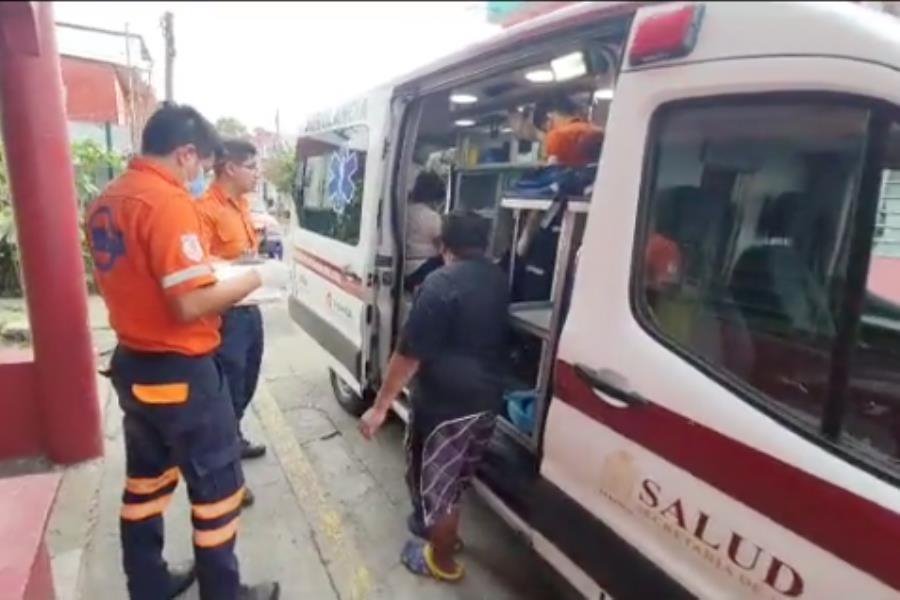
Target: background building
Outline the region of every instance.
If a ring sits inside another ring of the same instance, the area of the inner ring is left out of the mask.
[[[57,32],[69,132],[72,142],[91,139],[107,149],[126,156],[137,149],[141,130],[158,103],[151,82],[153,61],[141,36],[123,31],[115,31],[57,22]]]

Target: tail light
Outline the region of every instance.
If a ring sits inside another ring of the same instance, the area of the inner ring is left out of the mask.
[[[644,19],[638,23],[629,54],[629,63],[633,66],[641,65],[660,60],[684,56],[690,53],[695,46],[705,7],[701,4],[690,4],[676,9],[658,13]]]

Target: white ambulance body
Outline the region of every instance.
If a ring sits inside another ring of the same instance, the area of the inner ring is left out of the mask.
[[[358,413],[373,396],[410,304],[403,287],[406,201],[417,169],[440,169],[450,183],[444,209],[476,209],[494,222],[491,252],[499,259],[518,237],[523,210],[547,211],[553,202],[514,197],[515,182],[540,156],[506,131],[504,115],[554,92],[582,99],[605,136],[590,196],[567,202],[561,221],[552,287],[545,300],[512,304],[510,321],[524,347],[518,364],[535,396],[534,419],[523,426],[505,413],[477,488],[493,507],[528,538],[536,550],[588,598],[900,598],[900,257],[900,144],[900,20],[854,3],[582,3],[542,17],[309,122],[298,143],[300,174],[291,234],[286,246],[294,261],[290,311],[328,354],[337,399]]]

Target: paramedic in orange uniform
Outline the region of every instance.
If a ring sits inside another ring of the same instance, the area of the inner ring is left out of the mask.
[[[209,252],[214,258],[232,261],[257,255],[258,242],[245,196],[256,188],[258,177],[258,167],[255,147],[249,142],[237,139],[228,139],[223,142],[216,154],[214,169],[216,178],[198,205]],[[242,458],[256,458],[265,455],[265,446],[252,444],[245,439],[240,428],[240,422],[256,390],[263,351],[263,328],[260,308],[254,305],[233,306],[223,314],[221,330],[222,342],[216,356],[227,380],[238,426]],[[245,495],[245,507],[253,502],[252,494],[248,488]]]
[[[578,115],[579,111],[574,102],[564,95],[557,95],[535,105],[533,122],[525,122],[520,113],[515,112],[510,115],[510,125],[519,138],[543,142],[547,164],[563,167],[579,168],[598,161],[602,148],[604,136],[603,130]],[[524,223],[516,248],[519,257],[527,256],[543,215],[542,211],[530,211]]]
[[[275,599],[280,595],[277,582],[248,587],[241,585],[234,548],[244,486],[234,414],[227,387],[212,357],[220,343],[218,315],[260,286],[283,286],[288,272],[280,263],[266,264],[226,281],[216,281],[202,242],[200,219],[185,185],[199,176],[219,143],[213,126],[191,107],[168,104],[151,116],[143,132],[141,155],[132,159],[125,173],[109,184],[89,212],[87,227],[97,282],[119,341],[109,368],[123,413],[127,476],[120,519],[120,535],[129,595],[133,600],[156,600],[173,598],[189,587],[196,573],[202,600]],[[163,558],[163,513],[183,475],[192,505],[193,538],[196,567],[182,572],[170,570]]]
[[[582,167],[598,161],[603,141],[603,130],[579,116],[577,107],[568,97],[560,95],[544,103],[539,103],[535,111],[538,126],[546,130],[544,138],[544,150],[549,164],[555,164],[566,167]]]

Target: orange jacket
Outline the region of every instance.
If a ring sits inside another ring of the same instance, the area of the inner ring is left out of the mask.
[[[219,317],[205,317],[189,323],[178,322],[171,308],[170,298],[216,282],[203,245],[200,220],[193,200],[182,183],[162,166],[143,158],[134,158],[122,175],[108,185],[91,209],[87,221],[87,234],[92,253],[97,284],[108,308],[110,323],[122,345],[135,350],[151,352],[170,352],[193,356],[211,353],[219,344]]]
[[[245,198],[231,198],[221,184],[214,183],[197,205],[203,225],[205,241],[212,256],[234,261],[246,253],[256,254],[258,242],[250,214],[249,204]]]

